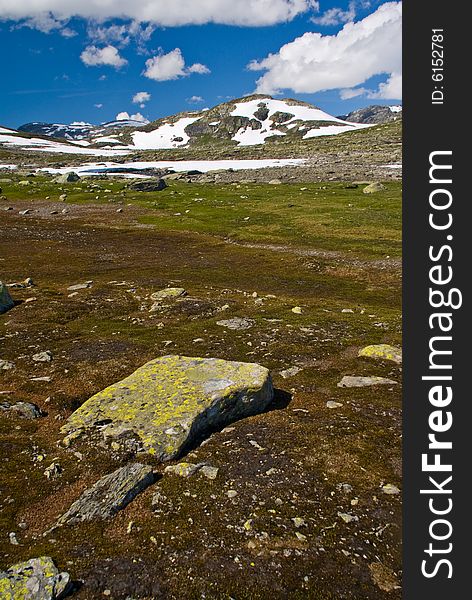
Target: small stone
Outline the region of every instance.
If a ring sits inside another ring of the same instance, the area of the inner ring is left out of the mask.
[[[23,402],[19,401],[14,404],[10,404],[9,402],[4,402],[0,403],[0,411],[5,413],[8,415],[15,416],[26,419],[31,420],[39,418],[43,416],[43,414],[39,407],[33,403]]]
[[[359,351],[358,356],[360,357],[392,361],[398,364],[402,364],[402,349],[398,347],[393,346],[386,344],[378,344],[376,345],[370,345],[365,347]]]
[[[345,313],[353,313],[355,312],[351,309],[342,309],[342,311],[340,312]]]
[[[30,214],[32,211],[29,209],[25,209],[20,211],[19,212],[18,214],[23,216],[26,215]]]
[[[0,280],[0,314],[5,312],[14,307],[14,302],[12,298],[6,285]]]
[[[291,309],[291,311],[295,314],[302,314],[303,312],[302,308],[300,306],[296,306]]]
[[[16,537],[16,536],[15,532],[10,532],[9,535],[10,544],[15,545],[19,545],[19,543]],[[1,592],[1,588],[0,590]]]
[[[234,490],[228,490],[226,493],[227,497],[231,499],[236,497],[237,496],[237,492]]]
[[[299,532],[297,531],[295,534],[298,540],[302,542],[305,542],[307,539],[307,537]]]
[[[295,517],[291,519],[296,527],[298,528],[306,525],[306,523],[304,519],[299,517]]]
[[[63,202],[66,201],[67,197],[67,194],[62,194],[59,196],[59,200]]]
[[[333,409],[340,408],[344,405],[341,403],[339,403],[331,400],[326,402],[326,407],[330,409]]]
[[[173,474],[185,478],[191,477],[193,475],[202,468],[203,464],[195,464],[184,462],[173,465],[168,466],[164,469],[164,473]]]
[[[235,318],[225,320],[217,321],[217,325],[225,327],[232,330],[246,330],[252,328],[255,324],[253,320],[246,318],[235,317]]]
[[[379,192],[385,190],[385,186],[379,182],[375,182],[368,185],[363,189],[363,193],[366,194],[370,194]]]
[[[204,475],[208,479],[212,480],[216,479],[217,476],[219,471],[219,468],[213,466],[205,465],[200,469],[200,474]]]
[[[382,564],[382,563],[378,562],[376,563],[372,563],[368,566],[373,580],[376,585],[383,591],[387,592],[391,592],[397,589],[401,589],[398,578],[393,571]]]
[[[357,387],[366,387],[378,385],[394,385],[398,382],[387,378],[372,376],[367,377],[359,376],[344,376],[341,381],[336,386],[346,388]]]
[[[11,370],[15,368],[15,364],[13,362],[1,359],[0,360],[0,371],[4,371]]]
[[[273,179],[268,182],[271,185],[278,185],[282,184],[282,181],[279,179]]]
[[[63,470],[59,463],[53,462],[50,466],[45,469],[44,474],[47,478],[48,479],[54,479],[58,477],[62,474]]]
[[[150,298],[155,301],[182,297],[187,295],[187,291],[183,288],[165,288],[151,294]]]
[[[349,523],[359,521],[359,519],[357,516],[346,513],[338,512],[337,514],[345,523]]]
[[[392,484],[384,484],[386,485],[382,486],[382,490],[385,494],[390,495],[396,495],[400,494],[400,489],[396,486]]]
[[[284,370],[279,373],[284,379],[286,379],[294,376],[298,374],[298,373],[303,370],[299,367],[295,366],[292,367]]]
[[[32,359],[36,362],[50,362],[53,360],[53,356],[51,352],[48,350],[47,351],[43,351],[33,355]]]
[[[75,291],[88,288],[91,286],[91,282],[87,282],[85,283],[72,285],[67,288],[68,291]]]

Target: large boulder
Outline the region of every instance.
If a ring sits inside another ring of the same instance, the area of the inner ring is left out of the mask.
[[[239,419],[262,412],[273,399],[273,388],[269,370],[257,364],[227,361],[213,358],[197,358],[169,355],[148,362],[128,377],[93,396],[71,415],[61,431],[67,435],[63,442],[67,445],[79,437],[104,441],[116,449],[122,448],[134,452],[144,450],[163,462],[179,457],[213,431]]]
[[[135,191],[150,192],[154,192],[161,191],[167,187],[167,184],[165,180],[160,178],[156,180],[146,180],[138,181],[134,182],[129,185],[129,189]]]
[[[70,577],[68,573],[59,571],[50,557],[44,556],[43,557],[35,558],[12,566],[4,572],[0,572],[0,598],[7,600],[9,599],[34,600],[58,600],[65,597],[70,589],[71,585]]]
[[[14,302],[12,298],[6,285],[0,280],[0,314],[5,312],[14,306]]]
[[[391,361],[401,365],[402,361],[402,349],[398,347],[392,346],[388,344],[377,344],[375,345],[370,345],[365,347],[359,351],[358,356],[360,357]]]

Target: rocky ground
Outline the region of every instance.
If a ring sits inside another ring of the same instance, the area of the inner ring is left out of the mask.
[[[371,344],[401,345],[400,183],[388,180],[376,193],[363,194],[363,186],[332,182],[270,185],[260,183],[210,184],[173,181],[161,192],[135,192],[119,180],[86,180],[60,185],[45,177],[29,178],[30,184],[20,186],[21,176],[8,174],[2,183],[0,275],[16,305],[0,316],[0,438],[3,457],[0,496],[1,569],[39,556],[52,556],[63,581],[75,581],[71,597],[84,600],[106,597],[121,599],[312,599],[321,600],[401,598],[401,365],[397,354],[358,351]],[[79,440],[66,447],[60,428],[84,401],[154,358],[171,354],[259,363],[271,371],[276,394],[264,412],[232,423],[171,464],[189,463],[168,471],[149,454],[133,456]],[[150,466],[138,494],[110,517],[52,527],[88,489],[106,475],[135,462]],[[152,295],[170,286],[187,291],[156,306]]]

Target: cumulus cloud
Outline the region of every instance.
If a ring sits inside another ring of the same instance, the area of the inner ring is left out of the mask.
[[[354,20],[357,13],[357,1],[351,1],[348,6],[347,11],[340,8],[334,7],[326,11],[318,17],[314,17],[310,20],[315,23],[324,26],[333,26],[343,24]]]
[[[90,20],[102,21],[115,18],[128,19],[140,22],[153,23],[160,26],[176,26],[211,23],[248,26],[261,26],[290,21],[298,15],[313,10],[318,10],[319,4],[317,0],[164,0],[106,0],[67,0],[0,0],[0,18],[14,20],[26,19],[47,13],[59,18],[81,17]]]
[[[389,94],[394,87],[398,88],[398,76],[401,72],[402,10],[401,2],[390,2],[382,5],[377,10],[360,21],[348,23],[335,35],[324,35],[309,32],[282,47],[276,54],[271,54],[263,60],[251,62],[248,66],[250,70],[266,72],[257,80],[257,91],[261,93],[275,94],[284,89],[290,89],[298,93],[313,93],[325,90],[355,88],[374,76],[384,74],[395,78],[389,85],[385,85],[378,93]]]
[[[87,34],[93,43],[108,44],[114,43],[122,47],[127,46],[133,39],[141,50],[150,39],[155,30],[155,26],[151,24],[143,24],[133,20],[129,22],[118,24],[114,23],[109,25],[95,22],[90,22],[87,29]]]
[[[94,107],[98,109],[101,109],[103,107],[103,103],[96,103],[98,104],[94,104]]]
[[[194,95],[189,98],[187,98],[187,102],[190,104],[198,104],[204,102],[204,98],[200,96],[196,95]]]
[[[345,100],[350,99],[367,94],[369,90],[363,87],[359,87],[361,88],[342,89],[339,94],[341,99]]]
[[[132,120],[147,123],[148,121],[141,113],[131,114],[131,116],[128,112],[124,111],[117,114],[115,120],[119,121],[128,120]]]
[[[78,33],[67,26],[69,19],[57,18],[47,11],[27,18],[12,26],[12,29],[18,29],[23,27],[27,27],[31,29],[35,29],[48,34],[54,31],[58,31],[63,37],[74,37]],[[2,14],[2,9],[0,4],[0,21],[3,19]]]
[[[189,67],[185,67],[185,61],[180,48],[176,48],[166,54],[160,54],[147,60],[145,64],[146,67],[143,73],[144,76],[155,81],[166,81],[178,79],[189,75],[193,73],[204,74],[211,73],[207,66],[198,63],[194,64]]]
[[[386,99],[402,99],[402,75],[398,73],[392,73],[386,82],[380,84],[376,92],[369,92],[369,98]]]
[[[132,98],[132,102],[135,104],[139,104],[141,108],[144,108],[146,102],[148,102],[151,98],[151,94],[145,91],[141,91],[143,92],[137,92]]]
[[[88,66],[111,66],[118,69],[126,65],[128,61],[122,57],[120,55],[116,47],[109,45],[102,48],[99,48],[95,46],[89,46],[81,53],[80,57],[83,63]]]

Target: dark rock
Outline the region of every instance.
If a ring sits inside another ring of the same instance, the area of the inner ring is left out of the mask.
[[[129,189],[136,191],[149,192],[154,192],[161,191],[167,187],[167,184],[164,179],[157,179],[159,180],[149,181],[147,180],[135,182],[129,185]]]
[[[0,411],[8,415],[15,416],[31,420],[39,418],[43,416],[41,409],[36,405],[32,403],[24,402],[19,401],[14,404],[8,402],[4,402],[0,403]]]

